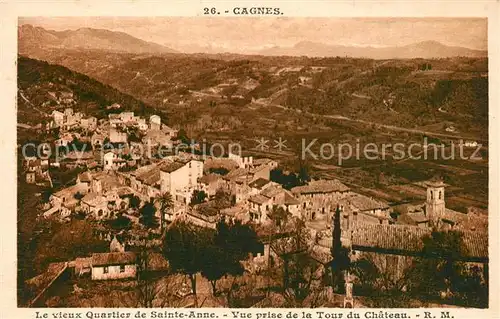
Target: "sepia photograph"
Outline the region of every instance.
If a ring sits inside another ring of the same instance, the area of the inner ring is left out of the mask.
[[[322,308],[318,318],[338,318],[327,308],[489,308],[489,120],[488,18],[461,17],[288,17],[277,7],[234,6],[226,11],[208,6],[197,17],[109,16],[19,16],[17,22],[17,308]],[[389,318],[374,310],[370,318]],[[152,318],[168,318],[159,309]]]

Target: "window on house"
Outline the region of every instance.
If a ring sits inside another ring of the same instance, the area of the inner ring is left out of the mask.
[[[442,192],[440,190],[439,194],[439,198],[440,200],[442,196]]]
[[[109,267],[107,266],[105,266],[103,272],[105,274],[109,273]]]
[[[126,272],[125,271],[125,265],[120,265],[120,273]]]

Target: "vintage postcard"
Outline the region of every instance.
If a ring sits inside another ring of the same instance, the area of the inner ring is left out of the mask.
[[[433,9],[408,2],[405,14],[395,13],[405,5],[366,3],[275,3],[264,5],[224,2],[189,5],[161,4],[151,12],[151,3],[139,1],[121,4],[73,3],[11,3],[4,25],[10,25],[2,58],[12,57],[11,93],[8,114],[15,154],[10,161],[13,188],[11,222],[1,227],[11,229],[11,297],[14,317],[39,318],[405,318],[467,318],[473,314],[492,319],[496,313],[494,265],[498,241],[497,171],[493,145],[495,126],[492,81],[498,81],[498,42],[493,27],[497,26],[498,2],[452,4],[439,1]]]

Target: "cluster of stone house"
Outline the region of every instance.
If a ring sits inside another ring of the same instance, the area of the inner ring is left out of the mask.
[[[168,144],[177,134],[177,130],[171,128],[166,125],[161,123],[161,118],[157,115],[151,115],[148,120],[131,112],[112,113],[108,115],[108,119],[99,120],[95,117],[91,116],[87,116],[81,112],[74,112],[72,108],[66,108],[63,112],[55,110],[51,113],[52,121],[49,123],[47,128],[61,128],[61,135],[57,143],[62,146],[65,146],[74,139],[70,134],[63,134],[78,128],[90,132],[95,132],[91,139],[91,143],[93,147],[102,147],[105,139],[108,139],[110,143],[128,143],[128,129],[136,129],[146,135],[144,138],[148,140],[153,144]]]
[[[92,131],[96,129],[98,124],[97,118],[91,116],[87,116],[81,112],[76,112],[71,108],[67,108],[62,112],[55,109],[51,114],[52,120],[49,124],[49,128],[54,128],[58,127],[64,130],[68,131],[75,128],[80,127],[80,128]]]
[[[134,114],[134,112],[123,112],[115,114],[109,114],[109,139],[110,143],[128,143],[128,137],[127,130],[131,128],[137,129],[145,135],[143,138],[143,142],[147,141],[152,145],[168,145],[172,143],[172,139],[176,136],[178,131],[169,127],[166,125],[161,123],[161,118],[157,115],[151,115],[149,118],[149,123],[143,118]],[[95,139],[97,140],[97,135]]]
[[[29,183],[46,182],[50,179],[46,175],[45,166],[49,167],[49,155],[57,154],[56,158],[50,156],[50,167],[57,167],[73,168],[80,167],[92,170],[103,169],[116,169],[136,167],[138,162],[129,159],[137,149],[142,152],[138,155],[142,155],[146,147],[154,147],[167,145],[172,146],[178,131],[162,123],[159,115],[151,115],[148,121],[144,118],[137,116],[132,112],[125,112],[109,114],[108,119],[99,120],[95,117],[87,116],[81,112],[75,112],[69,107],[62,111],[54,110],[51,114],[52,120],[47,125],[47,129],[59,128],[59,135],[54,142],[55,150],[51,149],[50,144],[44,144],[48,149],[38,156],[46,158],[25,158],[25,167],[26,181]],[[113,146],[112,150],[103,157],[102,152],[106,142]],[[83,149],[70,148],[70,144],[76,141],[85,144]],[[135,134],[136,131],[141,140],[129,141],[130,134]],[[67,151],[59,150],[62,146]]]
[[[40,159],[36,157],[26,157],[23,164],[23,168],[25,175],[25,179],[28,184],[36,184],[42,186],[46,185],[51,186],[52,182],[49,172],[50,162],[46,159]]]
[[[110,251],[102,253],[94,253],[89,257],[80,257],[69,263],[69,267],[73,270],[75,275],[79,277],[89,274],[92,280],[110,280],[136,278],[137,274],[137,257],[136,253],[126,250],[125,244],[119,241],[115,235],[110,243]]]
[[[78,176],[75,184],[53,194],[50,201],[52,206],[43,213],[47,217],[56,215],[65,218],[74,213],[81,213],[88,217],[99,220],[114,218],[118,212],[128,214],[132,198],[137,197],[142,204],[167,193],[171,193],[175,207],[164,215],[164,220],[171,222],[180,217],[200,226],[214,228],[221,218],[236,219],[256,225],[259,230],[279,222],[274,216],[279,209],[289,216],[304,220],[314,239],[312,257],[326,264],[331,260],[331,248],[333,244],[332,227],[338,214],[342,230],[342,244],[350,249],[352,258],[360,258],[363,254],[372,253],[382,255],[395,271],[401,273],[406,259],[417,254],[421,249],[423,236],[429,234],[431,227],[460,230],[464,233],[465,243],[469,252],[468,261],[487,263],[487,236],[483,235],[487,223],[482,215],[473,213],[463,214],[445,207],[445,185],[441,182],[428,182],[425,203],[399,205],[395,208],[383,201],[355,192],[339,180],[313,180],[304,185],[295,187],[289,190],[272,181],[269,173],[279,165],[275,160],[264,158],[243,157],[232,153],[226,158],[216,158],[218,165],[229,168],[227,173],[208,173],[204,159],[190,154],[180,154],[152,160],[147,163],[123,158],[121,153],[114,150],[105,153],[101,162],[102,170],[90,169]],[[112,143],[129,144],[127,129],[132,127],[145,132],[144,136],[158,145],[169,144],[178,132],[161,124],[161,120],[157,115],[150,116],[149,123],[132,112],[124,112],[117,114],[111,114],[108,121],[97,128],[90,141],[94,148],[103,148],[106,138]],[[79,271],[91,271],[93,279],[115,279],[135,277],[137,271],[135,257],[129,252],[113,250],[109,253],[97,254],[77,262]],[[274,240],[287,240],[282,235],[263,232],[261,236],[263,249],[250,260],[250,268],[265,267],[273,253],[270,243]],[[54,122],[63,127],[71,127],[68,123],[76,122],[82,124],[81,116],[68,112],[54,115]],[[211,204],[220,190],[230,197],[230,207],[214,208]],[[206,203],[190,205],[195,191],[204,191],[207,196]],[[95,160],[93,156],[85,157],[75,156],[75,164]],[[65,135],[60,138],[69,141],[71,137]],[[121,170],[129,165],[133,169]]]
[[[445,184],[440,181],[426,182],[426,200],[423,204],[392,206],[387,203],[356,192],[337,180],[313,180],[306,184],[288,190],[270,180],[270,172],[278,163],[268,159],[257,160],[246,158],[241,160],[234,155],[218,161],[232,161],[233,167],[225,176],[213,173],[204,174],[204,161],[194,156],[173,156],[128,172],[109,170],[97,172],[88,171],[79,175],[76,184],[53,195],[54,206],[68,214],[77,207],[86,214],[98,219],[111,218],[116,211],[127,209],[130,204],[130,196],[138,196],[143,202],[169,192],[174,197],[175,208],[164,217],[169,221],[183,219],[200,226],[214,228],[220,219],[238,219],[255,225],[262,247],[244,262],[246,269],[252,272],[261,270],[280,259],[280,253],[275,250],[276,243],[287,243],[291,237],[286,233],[276,233],[274,211],[279,207],[290,216],[302,219],[311,235],[308,251],[311,257],[327,267],[332,259],[332,248],[335,244],[332,233],[338,217],[341,231],[341,244],[348,249],[351,261],[368,256],[381,261],[387,271],[395,278],[401,277],[413,258],[421,256],[424,237],[430,235],[434,228],[459,230],[463,234],[464,258],[465,263],[482,266],[488,262],[488,238],[485,217],[473,212],[464,214],[445,207]],[[75,274],[89,273],[93,280],[124,279],[137,277],[138,265],[136,254],[129,252],[114,237],[111,252],[95,254],[74,261]],[[209,204],[220,189],[231,196],[231,207],[216,210]],[[207,192],[207,203],[189,206],[192,195],[195,190]],[[346,273],[346,288],[352,293],[352,274]],[[352,306],[352,296],[345,301]],[[78,192],[84,196],[74,197]]]
[[[281,208],[288,216],[299,218],[309,222],[312,229],[329,229],[331,225],[331,220],[336,207],[341,204],[347,210],[351,210],[362,220],[379,224],[392,224],[396,221],[391,217],[392,210],[387,203],[354,192],[338,180],[313,180],[306,185],[295,187],[290,190],[285,189],[281,185],[270,180],[270,171],[279,165],[276,161],[268,159],[254,159],[250,157],[241,157],[235,154],[230,154],[226,161],[231,162],[233,168],[225,175],[210,173],[199,178],[197,189],[205,192],[211,200],[219,189],[231,195],[232,207],[216,210],[205,205],[196,206],[188,211],[187,216],[192,222],[202,226],[214,228],[219,218],[232,219],[238,219],[243,221],[265,226],[274,223],[273,218],[274,212]],[[217,159],[218,165],[223,166],[222,159]]]
[[[75,184],[51,195],[51,208],[45,212],[44,216],[48,217],[58,213],[60,217],[66,217],[73,213],[79,212],[95,219],[106,219],[115,217],[117,211],[124,212],[130,207],[130,199],[135,196],[142,202],[146,202],[168,192],[172,195],[176,202],[185,205],[189,204],[193,191],[198,188],[198,180],[203,176],[203,161],[192,158],[184,158],[177,156],[172,156],[149,165],[143,166],[135,170],[127,172],[121,172],[113,170],[87,171],[78,176]]]
[[[341,231],[341,245],[349,250],[349,258],[353,261],[366,257],[376,262],[378,267],[383,267],[383,271],[396,280],[400,279],[415,257],[425,257],[422,251],[424,238],[431,235],[432,231],[437,229],[446,231],[452,229],[459,232],[462,237],[461,260],[471,267],[478,267],[486,271],[484,265],[489,262],[488,253],[488,243],[487,216],[475,212],[461,213],[445,207],[445,184],[441,181],[430,181],[425,183],[427,196],[425,203],[413,205],[405,204],[398,207],[392,207],[395,217],[389,217],[389,223],[385,222],[387,215],[379,208],[374,205],[370,213],[377,218],[367,218],[366,210],[354,210],[349,199],[340,200],[338,208],[339,212],[333,216],[331,221],[333,225],[336,217],[340,219],[339,223]],[[333,237],[332,231],[317,233],[311,256],[318,261],[326,265],[332,260],[332,248],[335,243]],[[352,290],[352,279],[347,280],[349,284]]]
[[[137,196],[143,203],[166,193],[171,193],[177,208],[176,212],[169,213],[165,220],[171,221],[182,212],[197,223],[214,227],[219,218],[234,218],[257,224],[265,224],[272,223],[274,209],[282,208],[288,215],[306,220],[328,228],[336,205],[354,212],[358,218],[381,224],[390,224],[394,222],[390,215],[391,210],[388,204],[363,195],[354,193],[345,185],[337,180],[314,180],[303,186],[299,186],[289,190],[270,180],[270,171],[279,165],[276,161],[268,159],[254,159],[250,157],[243,157],[233,154],[226,158],[219,158],[218,162],[227,161],[233,168],[226,174],[204,173],[204,160],[188,154],[171,156],[165,158],[129,171],[119,171],[123,161],[113,152],[104,153],[103,171],[89,170],[79,175],[75,184],[52,195],[52,207],[43,215],[48,216],[58,213],[66,217],[72,212],[80,212],[97,219],[113,218],[116,211],[125,211],[129,208],[131,196]],[[204,191],[210,201],[219,189],[228,194],[231,200],[231,207],[215,212],[209,209],[198,210],[189,206],[194,191]]]

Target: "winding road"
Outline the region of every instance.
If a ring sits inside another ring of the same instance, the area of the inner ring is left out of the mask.
[[[402,127],[392,125],[382,124],[375,122],[358,119],[355,119],[340,115],[325,115],[316,113],[304,112],[300,110],[286,107],[282,105],[269,103],[265,103],[253,102],[256,104],[263,106],[271,106],[290,111],[311,116],[322,117],[322,118],[331,119],[348,121],[366,124],[367,125],[374,125],[378,128],[383,128],[389,130],[402,132],[406,132],[414,134],[420,134],[429,136],[468,140],[473,140],[487,144],[488,140],[472,136],[453,134],[440,133],[436,132],[422,130]]]

